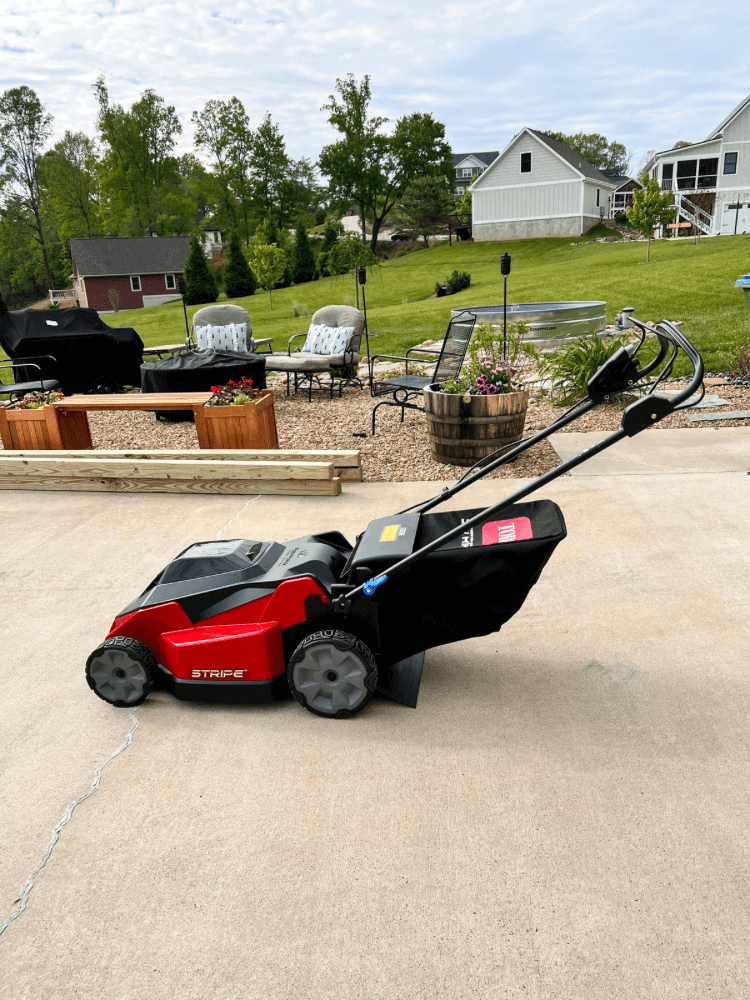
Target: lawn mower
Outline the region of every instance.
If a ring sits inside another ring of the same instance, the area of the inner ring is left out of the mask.
[[[426,649],[498,631],[520,608],[566,531],[561,510],[550,500],[523,502],[528,495],[627,436],[632,437],[676,410],[695,405],[700,399],[690,399],[703,381],[703,360],[678,327],[665,320],[654,328],[629,315],[628,324],[641,335],[638,343],[620,347],[587,383],[587,395],[546,428],[479,461],[456,484],[417,506],[371,522],[352,546],[337,530],[281,542],[237,539],[192,544],[164,568],[139,597],[117,615],[105,640],[90,654],[86,666],[87,682],[98,696],[114,706],[131,708],[143,702],[152,690],[168,690],[180,699],[222,702],[263,702],[291,696],[311,712],[328,718],[345,719],[364,709],[376,690],[405,705],[416,707]],[[438,506],[491,471],[616,395],[643,392],[623,410],[621,429],[488,508],[432,513]],[[654,391],[671,370],[680,349],[694,366],[690,385],[670,399]],[[637,356],[649,333],[660,342],[657,356],[641,368]]]

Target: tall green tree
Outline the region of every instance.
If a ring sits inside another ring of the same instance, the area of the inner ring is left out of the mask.
[[[342,135],[342,139],[323,148],[319,158],[320,171],[330,179],[329,188],[334,199],[342,207],[349,201],[359,206],[360,218],[372,220],[371,249],[375,249],[381,226],[409,184],[418,176],[443,174],[449,180],[452,175],[451,149],[445,138],[445,128],[429,114],[417,112],[397,119],[392,136],[383,135],[380,129],[389,120],[381,116],[369,117],[368,108],[371,98],[370,79],[367,74],[359,85],[351,73],[344,79],[337,79],[335,88],[340,96],[330,95],[330,102],[320,109],[330,112],[328,121]]]
[[[631,155],[623,144],[608,140],[604,135],[596,133],[587,134],[582,132],[571,135],[547,130],[544,134],[565,143],[577,152],[586,160],[594,166],[616,170],[623,175],[627,175],[630,165]]]
[[[230,233],[223,276],[225,291],[228,298],[235,298],[252,295],[256,292],[257,282],[243,252],[239,236],[235,229]]]
[[[104,78],[100,76],[93,86],[99,105],[97,127],[106,152],[102,163],[101,178],[103,207],[107,213],[109,230],[120,235],[168,234],[175,231],[184,233],[183,221],[191,209],[187,195],[180,191],[179,165],[174,153],[177,138],[182,128],[174,106],[169,105],[150,88],[127,111],[120,104],[111,104]],[[178,209],[174,199],[182,199],[185,203]]]
[[[40,188],[39,163],[42,150],[52,132],[52,117],[44,108],[35,91],[26,86],[6,90],[0,98],[0,158],[6,174],[5,193],[11,196],[10,203],[18,222],[30,229],[34,241],[40,249],[48,288],[55,288],[55,280],[49,256],[49,252],[42,212]]]
[[[219,295],[215,276],[207,261],[202,247],[197,235],[193,234],[190,239],[190,247],[184,270],[184,277],[187,289],[185,299],[187,305],[214,303]]]
[[[455,200],[450,186],[444,176],[417,177],[407,188],[402,197],[398,212],[399,223],[401,227],[416,231],[428,246],[430,236],[444,231],[448,222],[448,218],[455,210]]]
[[[208,101],[201,112],[194,112],[191,119],[196,128],[195,135],[195,145],[210,157],[220,196],[220,215],[222,223],[228,228],[233,228],[241,216],[246,241],[249,234],[249,219],[252,197],[252,186],[250,180],[250,167],[256,137],[250,127],[250,121],[243,104],[236,96],[226,101],[212,99]]]
[[[250,160],[250,172],[254,187],[254,195],[257,202],[266,212],[278,204],[279,188],[285,179],[289,164],[289,159],[286,153],[285,142],[278,125],[272,121],[270,113],[267,112],[255,133],[255,140]]]
[[[633,191],[633,205],[627,209],[628,222],[635,229],[647,237],[647,262],[650,262],[650,243],[656,229],[669,223],[674,219],[677,209],[672,206],[672,192],[662,192],[659,181],[644,174],[641,179],[642,189]]]
[[[316,273],[315,257],[309,241],[307,230],[303,220],[300,219],[296,228],[295,241],[293,255],[292,275],[294,283],[302,283],[314,280]]]
[[[54,217],[55,227],[60,238],[66,242],[72,237],[92,237],[102,235],[99,222],[99,209],[98,158],[94,141],[82,132],[71,132],[66,130],[62,139],[41,158],[41,181],[45,204]]]

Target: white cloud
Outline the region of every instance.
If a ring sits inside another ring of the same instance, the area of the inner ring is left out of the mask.
[[[5,17],[0,52],[0,90],[23,84],[33,87],[54,116],[58,135],[68,128],[94,132],[96,104],[89,85],[104,73],[112,100],[128,106],[149,86],[176,107],[183,124],[182,149],[191,148],[190,115],[210,98],[241,97],[254,124],[268,109],[284,131],[291,155],[314,157],[334,136],[320,107],[333,92],[337,76],[371,74],[372,112],[392,119],[417,110],[428,111],[444,123],[455,151],[501,149],[522,125],[573,131],[600,131],[634,149],[636,161],[643,149],[670,147],[677,138],[702,139],[750,89],[743,33],[724,30],[735,18],[736,6],[720,0],[710,8],[701,0],[655,4],[648,0],[601,0],[592,5],[556,0],[481,0],[396,3],[389,0],[239,0],[229,7],[216,3],[198,8],[173,0],[38,0],[33,9],[17,5]]]

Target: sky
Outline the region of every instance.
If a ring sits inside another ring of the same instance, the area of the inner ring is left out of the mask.
[[[394,120],[407,113],[428,112],[443,124],[454,153],[501,150],[523,126],[566,132],[599,132],[632,150],[631,173],[649,150],[669,149],[677,140],[701,141],[750,91],[747,25],[737,2],[694,0],[591,0],[587,3],[558,0],[471,0],[427,3],[422,0],[238,0],[226,5],[210,0],[199,9],[170,0],[37,0],[32,6],[9,0],[0,22],[0,92],[23,84],[33,88],[54,117],[55,141],[67,129],[94,134],[97,106],[90,85],[102,74],[112,102],[128,107],[149,87],[176,108],[183,127],[178,153],[192,150],[191,114],[212,98],[240,97],[255,127],[268,110],[285,136],[289,156],[316,159],[322,146],[338,138],[320,108],[333,93],[337,77],[369,75],[373,95],[369,113]]]

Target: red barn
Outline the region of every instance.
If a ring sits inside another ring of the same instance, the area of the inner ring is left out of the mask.
[[[76,295],[81,307],[93,308],[100,312],[136,309],[160,304],[180,297],[177,288],[177,280],[182,275],[189,250],[189,236],[169,236],[165,237],[71,239],[71,254],[73,266],[73,283]]]

